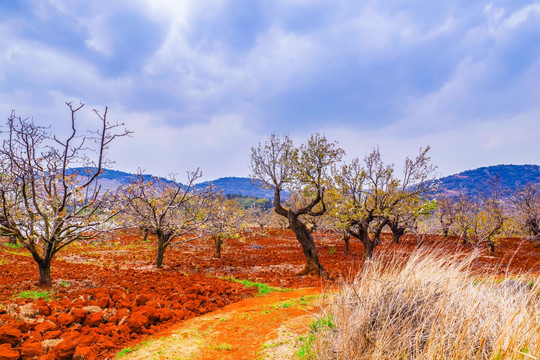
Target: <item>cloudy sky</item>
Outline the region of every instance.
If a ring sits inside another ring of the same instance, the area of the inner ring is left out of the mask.
[[[53,130],[61,133],[70,120],[65,101],[86,102],[86,112],[80,116],[84,125],[93,121],[91,109],[109,107],[109,121],[125,123],[134,133],[131,139],[119,139],[109,152],[116,169],[133,172],[139,167],[154,175],[180,174],[200,166],[206,180],[227,176],[248,176],[249,149],[271,133],[286,134],[300,141],[317,131],[340,143],[350,157],[363,157],[377,145],[388,162],[401,163],[405,156],[417,154],[418,148],[430,145],[432,158],[441,176],[492,164],[540,164],[540,1],[429,0],[388,1],[340,0],[29,0],[0,0],[0,115],[7,117],[14,108],[20,116],[33,117],[37,122],[52,124]]]

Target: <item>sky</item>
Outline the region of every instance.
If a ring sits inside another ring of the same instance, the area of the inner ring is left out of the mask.
[[[95,127],[99,124],[91,110],[109,108],[108,120],[125,124],[133,133],[132,137],[117,139],[108,152],[116,170],[135,172],[139,168],[154,175],[179,174],[179,181],[186,172],[200,167],[205,181],[227,176],[249,176],[249,150],[273,133],[290,136],[299,144],[317,131],[336,141],[347,153],[346,159],[362,158],[378,146],[385,161],[399,166],[406,156],[416,156],[419,148],[428,146],[440,177],[479,167],[500,164],[540,164],[540,1],[429,0],[387,1],[341,0],[39,0],[0,0],[0,116],[8,117],[14,109],[21,117],[31,117],[38,123],[51,125],[51,131],[63,135],[69,126],[70,114],[65,101],[87,104],[78,117],[82,127]]]

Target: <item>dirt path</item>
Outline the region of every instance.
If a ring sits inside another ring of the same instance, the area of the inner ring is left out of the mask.
[[[251,298],[232,304],[212,313],[185,321],[178,327],[159,337],[150,340],[120,353],[122,359],[176,359],[193,359],[197,360],[230,359],[289,359],[293,356],[295,341],[309,330],[309,325],[315,318],[313,314],[317,309],[320,297],[320,288],[308,288],[282,292],[274,292],[268,295]]]

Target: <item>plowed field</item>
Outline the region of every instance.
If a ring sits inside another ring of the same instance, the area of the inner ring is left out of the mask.
[[[288,230],[273,230],[262,235],[255,231],[225,242],[222,259],[216,259],[211,241],[203,239],[167,248],[164,268],[158,271],[152,266],[155,242],[152,237],[145,243],[137,232],[122,232],[85,244],[73,244],[57,254],[52,266],[53,288],[48,290],[37,288],[37,266],[26,249],[0,245],[0,359],[99,359],[112,358],[120,349],[130,346],[185,320],[212,312],[253,295],[257,290],[230,280],[244,279],[286,288],[320,287],[322,283],[318,277],[299,277],[295,275],[303,268],[303,255],[294,235]],[[529,241],[515,238],[502,240],[495,257],[480,256],[475,263],[476,268],[489,268],[493,274],[526,272],[540,274],[540,249],[533,247]],[[351,240],[351,255],[344,254],[341,240],[336,234],[316,233],[315,237],[318,245],[322,262],[335,279],[352,276],[362,264],[362,244]],[[382,243],[375,251],[377,255],[407,256],[416,247],[415,238],[406,236],[400,244],[392,244],[389,236],[385,236]],[[423,245],[424,249],[443,249],[455,253],[465,254],[475,250],[470,247],[462,247],[456,239],[431,238]],[[34,299],[24,297],[42,297]]]

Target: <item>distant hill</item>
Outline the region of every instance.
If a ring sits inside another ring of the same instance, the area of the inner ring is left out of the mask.
[[[495,165],[497,166],[482,167],[477,169],[465,171],[458,174],[445,177],[439,179],[439,192],[444,194],[455,195],[461,193],[473,196],[479,196],[490,191],[490,183],[498,176],[501,189],[504,193],[508,195],[512,193],[517,189],[529,183],[540,183],[540,166],[536,165]]]
[[[205,187],[212,183],[217,190],[222,191],[224,195],[241,195],[247,197],[273,199],[273,191],[267,188],[263,188],[262,182],[256,182],[250,178],[238,177],[224,177],[212,181],[208,181],[196,184],[195,187],[200,189]],[[110,190],[114,190],[119,187],[129,184],[132,180],[136,179],[137,175],[130,173],[107,169],[103,169],[103,173],[98,177],[98,183],[104,191]],[[67,174],[76,173],[86,175],[86,169],[82,168],[76,168],[70,170]],[[152,175],[144,174],[143,177],[148,180],[153,177]],[[163,178],[159,178],[166,181],[170,181]]]
[[[480,196],[490,190],[490,182],[498,175],[501,188],[508,194],[529,183],[540,183],[540,165],[495,165],[466,171],[438,179],[438,193],[457,195],[461,193],[474,196]],[[224,177],[212,181],[208,181],[196,184],[195,188],[202,188],[207,186],[211,183],[225,195],[239,195],[247,197],[273,199],[273,190],[263,187],[261,183],[245,177]],[[104,190],[115,189],[120,186],[125,185],[137,177],[133,174],[114,170],[105,169],[99,178],[99,183]],[[82,169],[72,169],[71,172],[80,172]],[[151,175],[142,175],[146,178],[151,178]]]
[[[198,188],[207,186],[211,183],[219,190],[223,191],[224,195],[239,195],[257,198],[263,198],[272,199],[274,194],[272,189],[266,188],[263,185],[262,181],[255,181],[251,178],[239,177],[224,177],[211,181],[200,183],[195,186]]]

